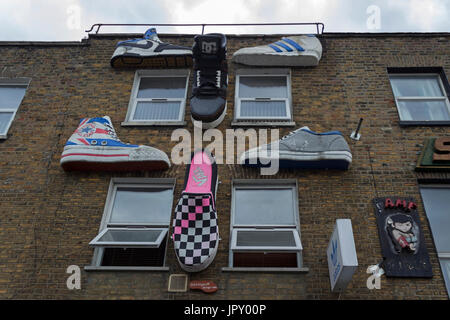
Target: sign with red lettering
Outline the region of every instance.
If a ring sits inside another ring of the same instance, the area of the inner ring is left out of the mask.
[[[416,202],[413,198],[407,198],[390,197],[386,198],[378,198],[374,199],[375,211],[383,257],[382,267],[385,271],[387,277],[418,277],[427,278],[432,277],[432,270],[419,219]]]
[[[194,280],[190,282],[190,289],[193,290],[200,290],[206,293],[213,293],[217,291],[218,289],[217,285],[212,281],[206,280]]]
[[[426,140],[425,144],[417,163],[416,171],[450,171],[450,137],[440,137],[436,138],[430,138]]]

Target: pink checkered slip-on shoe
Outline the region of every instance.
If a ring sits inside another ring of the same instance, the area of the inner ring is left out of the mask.
[[[214,259],[218,248],[219,237],[216,207],[215,208],[216,191],[218,182],[217,165],[213,156],[206,151],[202,150],[194,153],[191,159],[191,163],[187,165],[185,184],[184,188],[175,210],[175,217],[173,223],[173,233],[172,237],[177,258],[183,270],[190,272],[198,272],[207,268]]]
[[[87,118],[82,119],[78,127],[72,135],[67,141],[64,147],[60,162],[63,169],[67,171],[141,171],[162,170],[170,168],[170,161],[166,153],[156,148],[147,146],[130,144],[121,142],[117,136],[113,126],[111,120],[107,115],[103,117]]]

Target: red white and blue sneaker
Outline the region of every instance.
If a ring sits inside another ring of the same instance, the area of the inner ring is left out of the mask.
[[[132,39],[119,42],[118,43],[110,62],[112,67],[148,67],[152,68],[181,67],[185,67],[192,66],[193,62],[191,49],[187,47],[174,45],[162,42],[158,37],[155,27],[145,31],[143,38]]]
[[[322,56],[322,46],[319,40],[313,35],[302,35],[300,36],[296,36],[284,37],[280,40],[270,44],[260,46],[243,48],[239,49],[233,54],[232,61],[237,63],[254,66],[317,66]]]
[[[63,169],[67,171],[130,171],[163,170],[170,167],[170,161],[167,155],[162,151],[152,147],[147,146],[130,144],[121,142],[117,136],[113,126],[111,120],[107,115],[103,117],[89,118],[82,119],[78,127],[66,143],[61,158],[60,163]]]
[[[173,223],[173,232],[172,237],[177,258],[183,270],[190,272],[198,272],[207,268],[214,259],[218,249],[219,235],[217,216],[215,204],[217,184],[218,180],[217,165],[213,156],[204,151],[196,151],[191,158],[191,163],[187,166],[185,183],[184,188],[175,210],[175,217]]]

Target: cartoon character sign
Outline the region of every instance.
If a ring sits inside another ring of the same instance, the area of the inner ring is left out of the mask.
[[[382,266],[387,277],[432,277],[432,269],[420,224],[420,220],[415,199],[409,198],[387,197],[389,198],[378,198],[374,199],[375,211],[383,258]]]
[[[411,254],[415,254],[418,252],[419,244],[419,236],[419,230],[413,219],[410,215],[402,213],[397,213],[387,216],[386,221],[386,230],[392,241],[392,248],[395,253],[399,253],[404,252]]]

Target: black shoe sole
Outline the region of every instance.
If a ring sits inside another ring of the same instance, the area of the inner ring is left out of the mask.
[[[115,68],[139,67],[160,68],[174,68],[191,67],[193,64],[193,60],[192,56],[181,56],[177,55],[161,56],[153,56],[145,57],[135,56],[123,55],[121,56],[117,56],[111,59],[111,66]]]

